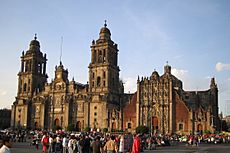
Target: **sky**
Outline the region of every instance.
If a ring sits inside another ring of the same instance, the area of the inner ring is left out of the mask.
[[[124,83],[126,93],[132,93],[136,91],[136,82],[138,76],[149,77],[155,69],[161,76],[163,73],[163,69],[167,61],[172,68],[172,74],[182,80],[184,90],[189,91],[209,90],[210,78],[215,77],[219,92],[219,112],[223,112],[224,115],[230,115],[230,5],[230,1],[226,0],[148,0],[141,1],[127,0],[118,0],[114,1],[102,0],[93,1],[87,0],[41,0],[37,1],[25,0],[16,1],[2,0],[0,7],[0,63],[1,67],[0,72],[0,108],[10,108],[14,101],[17,94],[18,79],[17,75],[20,69],[20,57],[23,50],[28,51],[30,41],[34,39],[34,34],[36,33],[42,52],[47,54],[47,65],[48,83],[54,78],[55,66],[59,64],[60,58],[65,68],[68,68],[70,81],[74,77],[75,81],[85,84],[88,80],[88,66],[90,62],[90,47],[92,40],[97,40],[99,37],[99,32],[104,24],[104,20],[107,20],[107,25],[111,32],[111,37],[114,42],[118,44],[119,53],[118,56],[118,64],[120,68],[120,77]]]

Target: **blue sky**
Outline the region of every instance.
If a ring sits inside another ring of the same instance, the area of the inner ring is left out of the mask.
[[[183,81],[184,90],[208,90],[211,77],[215,77],[219,90],[219,108],[225,115],[230,114],[230,24],[230,1],[226,0],[148,0],[141,1],[127,0],[118,0],[114,1],[102,0],[93,1],[87,0],[41,0],[37,1],[25,0],[16,1],[2,0],[0,7],[0,48],[1,52],[0,61],[1,66],[0,73],[0,108],[10,108],[14,100],[17,93],[17,74],[20,68],[20,57],[23,50],[28,50],[29,44],[36,32],[41,45],[42,52],[47,54],[48,60],[47,67],[47,71],[49,78],[49,83],[54,76],[55,65],[59,65],[61,37],[63,37],[62,58],[63,65],[69,70],[69,79],[75,78],[75,80],[82,83],[86,83],[88,79],[88,65],[90,61],[90,46],[93,39],[98,39],[100,29],[106,19],[109,28],[112,34],[112,39],[118,44],[119,54],[120,77],[125,83],[125,92],[136,92],[136,84],[137,76],[150,76],[155,68],[161,75],[163,72],[163,68],[167,60],[172,67],[172,73]]]

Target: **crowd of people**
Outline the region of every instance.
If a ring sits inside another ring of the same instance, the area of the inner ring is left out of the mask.
[[[119,134],[113,135],[113,134],[91,133],[72,133],[52,134],[45,132],[44,132],[42,137],[41,140],[42,148],[43,152],[48,153],[58,152],[67,153],[118,153],[118,152],[122,153],[126,152],[139,153],[141,149],[141,140],[139,136],[140,135],[123,134]]]
[[[197,146],[201,143],[214,143],[212,144],[221,143],[230,143],[230,136],[228,135],[217,134],[195,135],[160,135],[162,134],[150,135],[145,134],[141,135],[140,134],[120,133],[111,133],[89,132],[90,133],[65,132],[60,130],[55,132],[39,131],[19,131],[11,132],[0,134],[1,146],[0,153],[9,153],[13,142],[17,142],[19,143],[28,141],[31,146],[35,146],[36,150],[42,150],[42,152],[47,153],[104,153],[137,153],[141,152],[145,150],[153,150],[157,148],[157,147],[175,145],[179,143],[183,143],[189,146]]]

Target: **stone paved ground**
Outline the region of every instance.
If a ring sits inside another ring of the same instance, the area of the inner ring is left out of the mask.
[[[30,146],[30,143],[28,142],[24,142],[22,143],[14,143],[11,149],[11,153],[41,153],[42,151],[41,146],[38,147],[40,147],[39,150],[35,149],[35,146]]]
[[[178,145],[166,147],[157,147],[157,149],[155,150],[145,150],[144,153],[230,153],[230,144],[216,144],[218,145],[212,144],[200,144],[199,147],[185,146],[184,144],[180,144]],[[14,153],[42,153],[41,145],[39,146],[39,150],[37,150],[36,151],[35,146],[29,146],[31,145],[27,142],[23,142],[25,143],[14,143],[12,149],[11,147],[11,152]]]

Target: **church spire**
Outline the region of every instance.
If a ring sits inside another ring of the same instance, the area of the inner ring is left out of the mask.
[[[37,40],[37,34],[35,32],[34,40]]]
[[[217,86],[215,82],[215,78],[213,78],[215,77],[211,78],[210,88],[217,88]]]
[[[107,20],[103,21],[105,22],[104,25],[105,29],[107,27],[107,23],[106,25]]]

